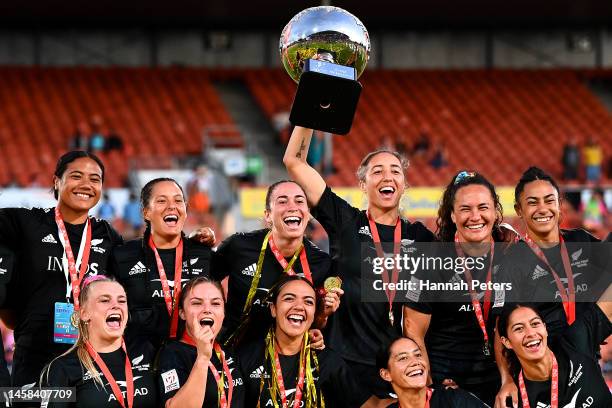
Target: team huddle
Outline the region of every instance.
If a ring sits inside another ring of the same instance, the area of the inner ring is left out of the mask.
[[[439,207],[436,232],[400,216],[399,202],[406,188],[404,158],[386,148],[367,154],[356,172],[369,206],[363,212],[334,193],[319,173],[306,162],[312,130],[295,127],[283,160],[291,178],[269,186],[263,214],[267,228],[229,236],[214,250],[214,233],[203,225],[188,237],[183,232],[187,211],[184,189],[170,177],[151,180],[141,191],[142,214],[147,228],[141,238],[126,243],[107,222],[88,216],[101,197],[105,168],[97,156],[77,150],[60,157],[52,180],[57,206],[51,209],[0,208],[0,257],[11,262],[1,319],[14,330],[16,344],[10,381],[4,364],[3,386],[52,389],[65,386],[76,391],[74,400],[43,399],[42,407],[241,407],[248,408],[399,407],[403,408],[446,407],[611,407],[612,398],[599,368],[599,346],[612,332],[611,251],[584,230],[560,230],[560,190],[553,178],[535,166],[525,171],[515,188],[515,209],[528,231],[522,236],[502,221],[502,208],[494,186],[480,173],[462,171],[449,181]],[[448,243],[430,248],[427,256],[462,260],[462,271],[438,268],[413,275],[415,282],[467,285],[454,297],[441,290],[409,290],[405,293],[390,289],[399,280],[399,268],[383,263],[372,265],[372,259],[395,258],[421,251],[420,243]],[[330,237],[329,255],[304,237],[307,224],[314,216]],[[363,290],[375,277],[382,280],[380,300],[365,299]]]

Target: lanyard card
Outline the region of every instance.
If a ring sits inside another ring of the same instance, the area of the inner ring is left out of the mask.
[[[75,344],[78,336],[78,329],[72,325],[71,319],[74,309],[73,304],[64,302],[56,302],[54,310],[54,327],[53,338],[55,343],[70,344]]]

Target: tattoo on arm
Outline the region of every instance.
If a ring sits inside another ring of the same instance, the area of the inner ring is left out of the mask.
[[[296,155],[297,158],[302,158],[302,154],[305,149],[305,139],[303,138],[300,145],[299,149]]]

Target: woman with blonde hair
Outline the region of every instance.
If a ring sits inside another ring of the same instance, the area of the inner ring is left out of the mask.
[[[94,275],[83,280],[79,297],[80,309],[72,320],[79,328],[79,334],[75,345],[62,355],[56,358],[44,369],[40,379],[41,385],[45,387],[69,387],[75,389],[72,402],[53,402],[43,401],[43,407],[100,407],[145,408],[158,406],[156,382],[151,369],[154,358],[154,350],[150,344],[141,342],[126,345],[123,335],[128,320],[127,299],[123,287],[113,279],[102,275]]]

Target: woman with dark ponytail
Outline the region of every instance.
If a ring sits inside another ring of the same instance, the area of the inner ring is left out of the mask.
[[[141,190],[141,202],[146,228],[143,238],[133,240],[114,250],[111,272],[124,287],[129,298],[130,324],[126,332],[128,338],[143,338],[152,342],[158,348],[167,338],[176,338],[178,327],[178,300],[183,284],[192,278],[209,275],[210,247],[185,238],[183,229],[187,215],[186,203],[182,187],[175,180],[168,178],[158,178],[148,182]]]
[[[255,338],[240,345],[237,350],[238,357],[246,385],[245,407],[293,407],[316,408],[332,407],[337,408],[375,407],[379,400],[357,384],[352,371],[339,355],[329,348],[319,351],[311,347],[309,331],[315,317],[317,305],[315,288],[309,280],[298,275],[284,275],[271,290],[269,296],[272,322],[268,314],[268,331],[265,338]]]

